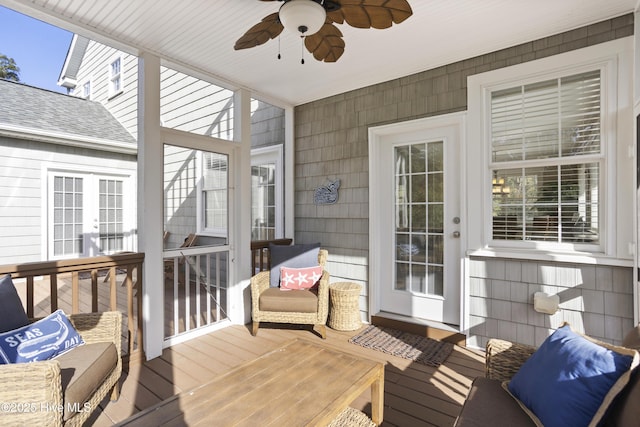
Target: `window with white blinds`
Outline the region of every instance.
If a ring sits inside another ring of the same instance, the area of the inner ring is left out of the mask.
[[[228,155],[211,152],[203,152],[202,200],[204,211],[202,228],[206,231],[221,235],[226,236],[228,226],[227,222],[228,198]]]
[[[598,244],[600,240],[599,212],[601,172],[603,159],[601,145],[601,71],[597,70],[491,92],[490,120],[491,138],[492,235],[494,240],[542,241]]]

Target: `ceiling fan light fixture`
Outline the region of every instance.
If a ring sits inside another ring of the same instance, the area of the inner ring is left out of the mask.
[[[286,29],[295,33],[301,36],[308,36],[314,34],[319,31],[324,24],[326,19],[326,12],[323,6],[312,0],[289,0],[282,5],[279,11],[279,18],[282,24]]]

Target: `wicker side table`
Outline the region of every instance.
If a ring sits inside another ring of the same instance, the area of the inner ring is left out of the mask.
[[[353,282],[337,282],[329,285],[330,297],[329,327],[336,330],[343,331],[350,331],[355,330],[361,327],[360,311],[359,306],[359,298],[361,290],[361,285]]]

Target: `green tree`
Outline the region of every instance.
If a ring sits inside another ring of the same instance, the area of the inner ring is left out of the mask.
[[[16,82],[20,81],[19,75],[20,69],[15,62],[14,58],[10,58],[3,54],[0,54],[0,78],[10,80],[16,81]]]

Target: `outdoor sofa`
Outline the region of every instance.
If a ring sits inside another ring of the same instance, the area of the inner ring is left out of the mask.
[[[497,339],[490,339],[486,347],[486,377],[479,377],[475,379],[469,392],[460,414],[455,423],[455,427],[478,427],[500,425],[513,427],[522,426],[535,426],[541,424],[536,424],[526,411],[506,389],[505,382],[511,380],[521,367],[534,353],[538,349],[534,347]],[[598,425],[602,427],[628,427],[640,425],[640,370],[637,366],[631,370],[627,382],[606,409],[600,423],[594,422],[588,425]],[[640,325],[625,336],[622,346],[627,349],[640,350]]]

